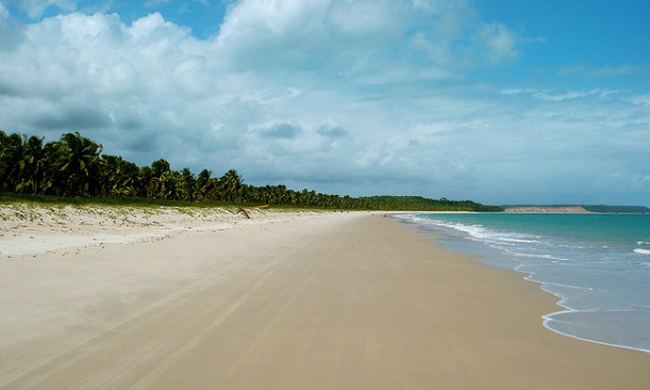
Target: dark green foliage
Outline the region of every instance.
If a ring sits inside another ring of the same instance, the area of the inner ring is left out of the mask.
[[[397,210],[420,211],[467,211],[486,212],[503,211],[502,208],[495,206],[488,206],[468,200],[462,201],[455,201],[442,198],[438,200],[425,198],[420,196],[372,196],[370,197],[363,197],[358,199],[365,201],[369,208],[380,210]]]
[[[589,211],[597,213],[650,213],[650,208],[643,206],[617,206],[595,205],[587,205],[582,206]]]
[[[64,206],[68,205],[79,206],[98,205],[119,206],[142,207],[217,207],[242,206],[242,203],[237,203],[205,199],[200,201],[189,202],[178,200],[170,200],[139,197],[94,196],[92,197],[63,197],[44,195],[40,195],[9,193],[0,194],[0,204],[25,203],[44,204],[56,206]],[[258,206],[261,204],[244,204],[247,206]]]
[[[205,169],[195,176],[187,167],[179,172],[172,170],[169,162],[163,159],[156,160],[148,167],[141,167],[118,156],[102,154],[103,146],[76,133],[63,134],[60,140],[44,144],[42,138],[16,134],[8,135],[0,130],[0,193],[4,193],[0,201],[19,199],[41,202],[61,203],[63,198],[68,203],[82,203],[164,205],[188,204],[183,202],[209,206],[229,204],[274,205],[293,207],[311,207],[337,209],[392,210],[427,210],[502,211],[500,207],[486,206],[470,201],[433,200],[420,197],[406,197],[384,196],[353,198],[348,196],[330,195],[307,190],[294,191],[283,185],[257,187],[246,184],[236,170],[230,170],[219,178],[214,178],[211,171]]]

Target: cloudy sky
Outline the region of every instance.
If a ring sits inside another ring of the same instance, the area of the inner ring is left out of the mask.
[[[162,156],[175,168],[210,169],[218,176],[233,167],[251,184],[286,184],[291,188],[352,195],[406,194],[476,200],[486,203],[597,203],[650,205],[650,1],[621,0],[197,0],[0,0],[0,129],[58,139],[63,132],[76,131],[103,144],[105,152],[145,165]]]

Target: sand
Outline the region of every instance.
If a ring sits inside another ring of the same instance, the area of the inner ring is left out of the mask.
[[[12,257],[38,254],[52,251],[112,243],[127,243],[163,240],[183,231],[210,231],[214,232],[238,228],[244,225],[290,220],[295,218],[323,214],[315,211],[270,211],[263,209],[258,209],[231,207],[215,207],[209,208],[187,207],[71,206],[43,206],[27,204],[0,205],[0,256]]]
[[[471,257],[445,251],[435,245],[434,238],[396,220],[363,213],[270,217],[267,223],[240,223],[233,229],[177,230],[163,238],[99,244],[46,252],[0,257],[0,331],[0,388],[51,389],[633,389],[650,389],[650,354],[585,342],[556,334],[542,327],[541,315],[555,311],[554,298],[516,273],[483,265]]]

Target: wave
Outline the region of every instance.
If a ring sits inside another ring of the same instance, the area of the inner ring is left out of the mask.
[[[650,349],[645,347],[631,345],[626,342],[619,340],[613,341],[604,341],[596,337],[590,337],[586,335],[580,335],[575,332],[569,332],[558,328],[558,324],[559,326],[567,323],[557,318],[567,314],[586,313],[592,313],[597,314],[617,312],[619,313],[628,311],[630,310],[598,310],[594,311],[586,310],[574,310],[568,309],[566,310],[560,311],[548,314],[542,316],[543,322],[543,326],[548,329],[559,334],[580,340],[608,346],[634,350],[647,353],[650,353]]]
[[[517,252],[511,252],[507,251],[514,256],[518,257],[537,258],[552,260],[564,261],[568,261],[570,259],[566,258],[558,257],[546,254],[533,254]]]
[[[471,238],[476,238],[480,240],[485,240],[509,243],[518,243],[531,244],[540,243],[541,237],[536,235],[521,233],[509,232],[505,232],[487,229],[483,225],[477,224],[466,224],[418,217],[414,215],[399,215],[398,218],[407,219],[413,222],[449,228],[469,234]]]
[[[633,317],[628,316],[630,325],[647,322],[646,314],[648,305],[647,299],[639,301],[644,296],[644,282],[648,276],[647,270],[650,266],[645,257],[650,254],[650,240],[638,241],[630,240],[625,243],[612,239],[579,234],[580,240],[576,240],[570,234],[567,238],[552,234],[536,235],[530,232],[514,231],[524,225],[512,226],[510,231],[505,231],[508,220],[496,220],[501,225],[490,226],[496,219],[467,218],[463,217],[461,221],[447,220],[445,216],[428,215],[424,217],[411,214],[398,217],[419,225],[449,229],[459,232],[467,240],[479,243],[499,251],[504,257],[487,254],[488,264],[511,269],[525,274],[524,279],[539,285],[540,289],[558,298],[557,305],[563,309],[543,316],[543,326],[562,335],[596,343],[650,352],[650,344],[646,332],[641,331],[642,327],[623,330],[614,328],[604,331],[598,330],[601,325],[607,325],[613,317],[632,312]]]

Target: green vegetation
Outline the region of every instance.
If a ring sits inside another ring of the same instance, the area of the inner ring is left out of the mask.
[[[596,205],[585,205],[584,208],[591,212],[600,213],[650,213],[650,208],[643,206],[618,206]]]
[[[376,210],[398,210],[421,211],[465,211],[492,212],[504,211],[501,207],[495,206],[488,206],[468,200],[462,201],[454,201],[444,198],[437,200],[425,198],[418,196],[372,196],[359,198]]]
[[[218,178],[212,177],[212,172],[204,168],[197,176],[187,168],[177,171],[172,170],[169,163],[164,159],[155,160],[150,166],[141,167],[118,156],[102,154],[103,146],[76,133],[64,133],[60,140],[44,144],[42,138],[13,133],[8,135],[0,130],[0,195],[0,203],[22,201],[59,204],[98,204],[156,206],[185,206],[189,204],[206,207],[247,204],[310,208],[383,210],[409,210],[502,211],[500,207],[486,206],[470,201],[433,200],[420,197],[405,197],[383,196],[354,198],[349,196],[329,195],[307,190],[294,191],[283,185],[252,186],[245,183],[236,170],[230,170]]]
[[[54,207],[68,206],[118,206],[141,207],[185,207],[189,206],[202,208],[217,207],[241,207],[242,203],[219,201],[207,199],[203,200],[190,202],[178,200],[134,197],[101,196],[83,197],[66,197],[46,195],[36,195],[20,193],[2,193],[0,196],[0,204],[11,204],[18,203],[31,204],[50,205]],[[250,205],[257,206],[260,204]]]

